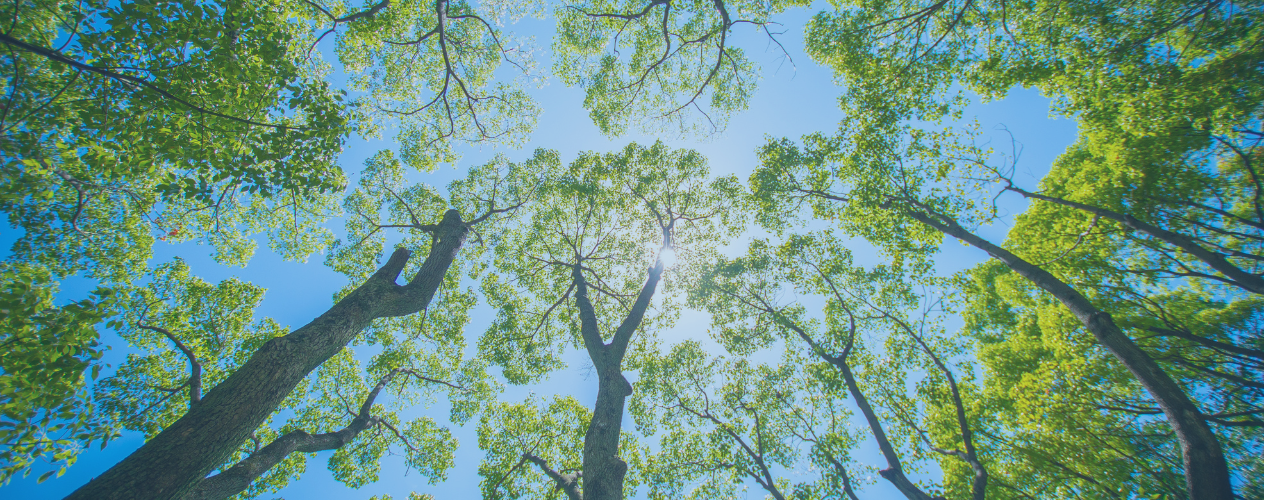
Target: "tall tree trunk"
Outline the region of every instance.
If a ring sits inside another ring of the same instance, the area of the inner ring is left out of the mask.
[[[75,500],[162,500],[182,497],[211,471],[224,463],[238,446],[256,430],[303,378],[346,345],[375,319],[408,315],[427,307],[464,242],[469,228],[456,210],[447,210],[439,224],[423,227],[434,234],[430,252],[415,276],[404,286],[395,282],[411,254],[407,249],[397,249],[382,268],[360,286],[315,320],[285,336],[268,341],[240,368],[210,391],[182,417],[115,466],[66,497]]]
[[[588,298],[586,281],[583,277],[580,265],[582,261],[576,263],[573,272],[573,281],[576,287],[575,296],[581,319],[581,333],[587,350],[599,376],[599,388],[592,419],[585,435],[583,459],[582,496],[584,500],[620,500],[624,499],[623,482],[628,466],[618,455],[618,446],[626,398],[632,394],[632,387],[621,372],[621,363],[633,334],[640,325],[664,269],[660,259],[649,271],[649,275],[630,311],[617,329],[610,343],[606,344],[600,333],[594,310]]]
[[[632,388],[617,367],[600,371],[598,394],[592,417],[584,441],[582,489],[584,500],[620,500],[624,498],[623,481],[627,471],[627,464],[618,455],[618,445],[626,398],[632,394]]]
[[[1048,292],[1065,305],[1109,352],[1124,365],[1145,388],[1162,410],[1180,442],[1183,458],[1187,488],[1191,500],[1232,500],[1234,496],[1227,464],[1220,444],[1198,408],[1148,353],[1138,347],[1113,321],[1110,315],[1099,309],[1079,292],[1047,271],[968,231],[952,219],[932,212],[909,209],[907,215],[945,234],[959,239],[988,253],[1031,282]]]

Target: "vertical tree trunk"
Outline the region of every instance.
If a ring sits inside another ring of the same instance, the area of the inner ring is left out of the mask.
[[[618,455],[618,446],[626,398],[632,394],[632,388],[621,372],[621,363],[633,334],[640,325],[664,269],[661,259],[649,271],[649,275],[630,311],[618,327],[609,344],[605,343],[600,333],[594,310],[588,298],[587,287],[578,262],[573,271],[573,281],[576,287],[575,297],[581,320],[581,334],[590,357],[599,375],[599,389],[592,419],[585,435],[583,460],[582,494],[583,500],[620,500],[624,499],[623,482],[628,466]]]
[[[66,497],[75,500],[162,500],[181,497],[232,454],[310,372],[339,351],[375,319],[412,314],[427,307],[464,242],[469,227],[456,210],[448,210],[439,224],[430,228],[434,237],[429,254],[417,273],[407,285],[397,285],[395,281],[410,256],[409,250],[397,249],[382,268],[358,288],[310,323],[284,336],[268,341],[239,369],[209,392],[182,417],[115,466]]]
[[[632,388],[619,369],[615,368],[601,371],[599,378],[599,390],[592,418],[585,436],[584,444],[582,490],[584,500],[620,500],[624,499],[623,488],[623,481],[627,471],[627,464],[618,455],[618,445],[626,398],[632,394]]]

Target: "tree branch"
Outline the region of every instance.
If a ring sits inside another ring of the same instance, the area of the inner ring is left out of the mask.
[[[307,130],[307,127],[301,127],[264,123],[220,113],[191,103],[185,99],[176,96],[164,89],[142,78],[120,73],[107,69],[101,68],[77,61],[54,50],[29,44],[4,34],[0,32],[0,42],[36,55],[71,66],[77,69],[101,75],[114,80],[140,85],[153,91],[161,96],[174,101],[197,112],[214,116],[249,125],[272,128],[283,132],[287,130]]]
[[[190,377],[187,383],[190,388],[190,407],[200,402],[201,398],[202,383],[201,379],[202,365],[192,351],[182,342],[173,335],[170,331],[165,328],[143,324],[137,320],[136,325],[140,328],[163,334],[167,338],[185,355],[190,364]]]
[[[523,458],[535,464],[551,479],[555,482],[555,488],[564,491],[570,500],[582,500],[583,498],[578,485],[578,480],[581,475],[580,471],[573,474],[562,474],[550,468],[545,460],[537,456],[530,453],[524,453]]]
[[[1128,228],[1146,233],[1162,241],[1175,246],[1197,258],[1230,279],[1232,284],[1256,294],[1264,294],[1264,278],[1246,271],[1233,264],[1221,254],[1207,250],[1187,236],[1160,228],[1137,219],[1133,216],[1061,198],[1026,191],[1011,184],[1003,189],[1015,192],[1023,196],[1073,208],[1116,221]]]
[[[350,442],[363,431],[378,423],[377,419],[371,416],[370,411],[377,396],[399,370],[393,370],[380,379],[378,383],[369,393],[359,411],[350,424],[337,431],[313,435],[301,430],[291,431],[219,474],[207,478],[199,482],[184,500],[222,500],[244,491],[258,478],[285,459],[290,453],[299,452],[308,453],[341,448]]]

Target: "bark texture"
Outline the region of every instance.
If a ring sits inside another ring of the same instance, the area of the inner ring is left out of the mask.
[[[1094,306],[1085,296],[1047,271],[972,233],[950,218],[927,211],[910,209],[909,216],[945,234],[961,240],[988,253],[1031,282],[1051,294],[1068,308],[1095,338],[1104,347],[1130,371],[1160,407],[1180,442],[1188,492],[1191,500],[1233,500],[1234,496],[1227,464],[1220,443],[1196,405],[1150,355],[1136,345],[1113,321],[1110,315]]]
[[[469,228],[456,210],[447,210],[439,224],[418,227],[432,232],[433,238],[429,254],[417,273],[405,286],[395,282],[412,253],[398,248],[383,266],[363,284],[310,323],[284,336],[269,341],[232,375],[212,389],[182,417],[129,456],[67,497],[76,500],[161,500],[183,497],[210,472],[224,463],[295,387],[309,373],[340,350],[376,318],[409,315],[427,307],[464,242]]]
[[[618,445],[626,398],[632,394],[632,387],[622,373],[621,364],[632,336],[640,325],[664,269],[661,259],[650,269],[648,278],[631,309],[616,331],[610,343],[605,343],[598,326],[595,311],[588,297],[587,285],[578,262],[573,269],[573,280],[576,287],[576,302],[580,313],[582,338],[599,377],[599,388],[592,419],[587,430],[584,441],[582,491],[584,500],[623,500],[623,481],[628,466],[618,455]]]
[[[285,459],[290,453],[297,452],[309,453],[340,448],[351,442],[354,438],[377,423],[370,411],[378,394],[389,382],[394,372],[390,372],[373,388],[355,417],[349,425],[337,431],[313,435],[303,430],[289,432],[221,473],[207,478],[197,483],[192,492],[184,496],[184,500],[223,500],[244,491],[258,478]]]

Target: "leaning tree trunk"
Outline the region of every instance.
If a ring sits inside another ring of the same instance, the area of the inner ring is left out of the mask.
[[[1034,284],[1048,292],[1065,305],[1098,341],[1103,346],[1133,374],[1159,406],[1180,442],[1188,494],[1192,500],[1233,500],[1234,496],[1226,460],[1219,442],[1198,408],[1183,390],[1150,355],[1136,345],[1113,321],[1110,315],[1099,309],[1077,290],[1045,270],[968,231],[951,218],[910,210],[909,216],[947,235],[952,236],[985,251]]]
[[[841,355],[831,355],[802,328],[778,314],[779,319],[809,345],[816,354],[839,370],[850,393],[864,417],[881,453],[888,463],[888,468],[879,470],[879,475],[888,481],[909,500],[940,500],[926,493],[908,478],[904,470],[899,456],[887,435],[880,419],[867,398],[858,385],[847,359],[855,341],[856,331],[854,317],[851,323],[848,342]]]
[[[312,322],[284,336],[268,341],[239,369],[209,392],[183,416],[118,464],[65,498],[78,500],[171,499],[183,496],[212,470],[222,465],[309,373],[339,351],[375,319],[408,315],[427,307],[464,242],[469,227],[456,210],[448,210],[439,224],[432,226],[433,240],[429,254],[416,275],[404,286],[395,282],[411,254],[407,249],[397,249],[382,268],[360,286]]]

